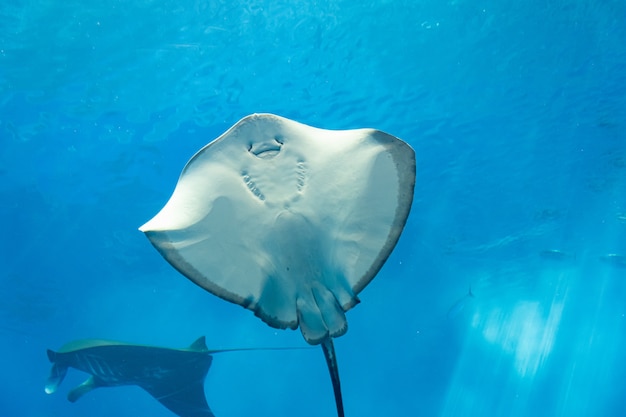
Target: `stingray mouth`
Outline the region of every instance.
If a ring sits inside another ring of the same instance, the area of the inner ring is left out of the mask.
[[[248,148],[248,152],[249,152],[259,158],[264,159],[269,159],[274,157],[278,155],[281,149],[284,142],[280,136],[275,136],[272,140],[254,143],[251,143]]]

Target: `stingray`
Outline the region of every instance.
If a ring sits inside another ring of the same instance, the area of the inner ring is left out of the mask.
[[[603,255],[599,257],[599,259],[607,264],[612,266],[614,267],[625,268],[626,266],[626,256],[624,255],[612,253],[611,254]]]
[[[171,197],[158,214],[140,228],[163,257],[182,274],[201,287],[221,298],[249,309],[272,328],[299,328],[308,344],[321,344],[331,376],[338,415],[344,416],[339,376],[333,340],[347,332],[346,312],[359,303],[358,295],[376,275],[394,248],[404,227],[412,203],[415,179],[415,155],[411,147],[396,137],[375,129],[333,130],[319,129],[271,114],[253,114],[242,119],[219,137],[198,151],[185,166]]]
[[[543,259],[558,262],[565,262],[569,261],[576,260],[576,255],[563,251],[556,249],[549,249],[547,250],[543,250],[539,252],[540,257]]]
[[[475,296],[472,290],[470,284],[468,292],[462,297],[455,302],[448,310],[446,316],[449,319],[456,317]]]
[[[221,352],[251,350],[281,350],[290,348],[261,348],[208,350],[204,336],[198,339],[187,348],[177,349],[138,345],[105,340],[91,339],[75,341],[66,344],[58,352],[47,350],[48,358],[53,365],[44,390],[49,394],[54,393],[65,377],[69,367],[91,374],[87,380],[68,393],[68,400],[74,402],[89,392],[97,388],[130,385],[138,385],[171,411],[181,417],[215,417],[208,405],[204,391],[204,380],[212,361],[212,354]]]

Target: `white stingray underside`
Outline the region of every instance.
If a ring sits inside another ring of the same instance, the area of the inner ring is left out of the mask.
[[[410,210],[415,179],[414,151],[398,138],[373,129],[334,131],[315,128],[270,114],[255,114],[241,120],[221,136],[200,150],[187,164],[169,201],[156,216],[140,228],[165,258],[184,275],[213,294],[249,309],[273,327],[296,329],[299,325],[306,340],[314,345],[328,336],[340,336],[347,328],[344,312],[358,303],[357,294],[372,280],[396,244]]]

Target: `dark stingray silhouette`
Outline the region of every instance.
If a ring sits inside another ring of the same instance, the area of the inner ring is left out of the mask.
[[[70,367],[91,374],[87,380],[67,393],[69,401],[74,402],[92,390],[101,387],[110,387],[128,385],[138,385],[171,411],[181,417],[215,417],[208,405],[204,391],[204,381],[212,361],[211,354],[229,351],[254,350],[280,350],[281,348],[262,349],[258,348],[242,349],[208,350],[204,335],[186,348],[176,349],[129,344],[120,342],[92,339],[70,342],[56,352],[48,349],[47,354],[53,365],[45,389],[46,393],[53,393],[61,383]]]

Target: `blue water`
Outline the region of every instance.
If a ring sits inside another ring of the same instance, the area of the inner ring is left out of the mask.
[[[621,0],[425,1],[147,1],[9,0],[0,4],[0,350],[0,416],[173,416],[139,387],[99,389],[71,405],[64,395],[86,377],[72,370],[56,394],[46,395],[43,389],[50,367],[44,351],[75,339],[93,337],[180,348],[205,334],[210,348],[305,345],[299,332],[270,329],[248,311],[212,296],[179,275],[160,256],[137,228],[153,216],[167,200],[187,159],[246,114],[267,111],[322,128],[376,127],[404,139],[415,148],[418,167],[414,206],[398,246],[376,279],[360,295],[362,302],[347,314],[350,330],[335,342],[342,379],[346,416],[550,416],[626,416],[626,267],[601,260],[605,254],[626,254],[626,4]],[[206,396],[217,417],[259,415],[314,417],[335,415],[331,386],[320,349],[218,354],[206,380]]]

